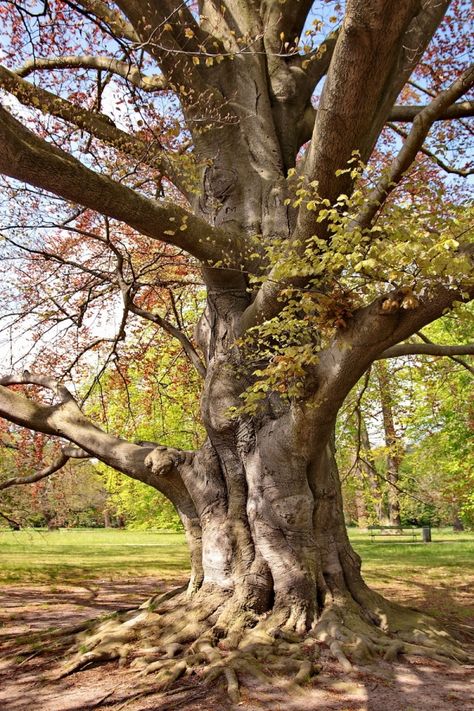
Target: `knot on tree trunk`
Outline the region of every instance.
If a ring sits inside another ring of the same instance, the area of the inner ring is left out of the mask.
[[[149,453],[145,459],[145,466],[154,474],[164,476],[168,474],[176,468],[184,463],[185,459],[185,454],[181,451],[163,446],[157,446]]]

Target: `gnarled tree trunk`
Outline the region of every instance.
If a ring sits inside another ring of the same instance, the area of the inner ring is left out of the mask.
[[[101,28],[117,40],[117,53],[139,58],[136,68],[112,58],[88,56],[36,60],[17,71],[0,67],[0,86],[26,105],[74,125],[137,164],[138,184],[118,181],[97,170],[44,139],[0,107],[0,172],[126,224],[142,236],[185,251],[200,263],[208,301],[195,333],[198,347],[175,324],[144,308],[130,256],[105,235],[101,243],[116,267],[110,282],[123,299],[125,313],[144,318],[176,337],[203,380],[201,410],[207,437],[201,449],[191,453],[149,443],[133,444],[100,429],[89,421],[66,388],[46,377],[29,373],[0,380],[0,414],[12,422],[71,442],[77,451],[65,450],[55,464],[28,478],[35,481],[58,469],[69,456],[94,456],[121,472],[158,489],[174,503],[183,523],[191,552],[192,572],[188,592],[175,599],[157,600],[112,630],[108,622],[91,636],[69,670],[100,659],[126,655],[148,634],[153,654],[167,653],[147,668],[171,664],[179,646],[179,657],[167,681],[205,659],[214,673],[225,666],[217,650],[217,638],[237,652],[226,667],[229,686],[233,688],[238,654],[261,643],[278,646],[281,635],[309,635],[325,642],[347,668],[347,653],[359,657],[382,651],[388,657],[402,650],[451,655],[458,653],[421,615],[395,607],[367,588],[345,530],[333,438],[338,411],[353,386],[375,360],[418,350],[396,346],[444,313],[465,291],[462,281],[433,279],[418,300],[396,285],[385,293],[361,289],[358,304],[339,317],[306,329],[302,337],[314,357],[302,365],[300,395],[286,399],[270,389],[257,414],[232,414],[255,375],[239,340],[253,327],[267,323],[284,309],[287,288],[295,290],[300,305],[311,290],[326,298],[345,269],[364,274],[348,261],[326,269],[323,257],[335,253],[345,262],[346,244],[335,245],[333,227],[344,223],[348,242],[359,229],[367,246],[382,233],[370,231],[377,213],[415,158],[434,120],[469,113],[470,106],[454,103],[474,85],[474,69],[468,69],[426,107],[398,107],[395,116],[415,121],[401,151],[379,178],[363,206],[347,204],[360,174],[349,167],[355,155],[366,165],[400,94],[450,4],[447,0],[348,0],[340,27],[312,52],[298,46],[313,4],[309,1],[201,0],[190,9],[178,0],[118,0],[113,4],[82,0],[71,5]],[[149,126],[126,133],[106,118],[22,79],[28,72],[53,67],[104,70],[146,91],[167,90],[177,96],[194,152],[167,150]],[[166,176],[192,208],[147,195],[148,184]],[[53,389],[60,401],[49,405],[33,402],[7,386],[23,383]],[[277,247],[308,263],[296,274],[277,269],[285,262]],[[290,170],[296,166],[295,182],[311,189],[315,200],[295,200]],[[311,99],[322,77],[324,85],[316,112]],[[145,74],[156,63],[162,75]],[[311,672],[300,657],[302,676]]]

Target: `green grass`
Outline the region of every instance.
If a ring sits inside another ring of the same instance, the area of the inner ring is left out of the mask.
[[[156,531],[133,531],[106,529],[64,529],[53,531],[29,529],[15,532],[0,529],[0,583],[31,584],[48,582],[72,584],[99,578],[133,578],[146,575],[158,575],[162,577],[177,577],[190,567],[183,533]]]
[[[368,582],[378,580],[399,578],[410,580],[421,576],[428,582],[442,581],[454,576],[474,576],[474,532],[455,533],[450,529],[432,529],[432,542],[428,544],[421,543],[421,532],[418,533],[417,541],[413,543],[410,537],[376,537],[373,543],[369,534],[355,529],[350,529],[349,534],[354,547],[362,558],[362,570]]]
[[[175,578],[189,569],[189,561],[183,533],[157,531],[129,531],[108,529],[43,531],[27,530],[16,532],[0,529],[0,584],[75,583],[93,579],[133,578],[146,575]],[[363,560],[363,571],[368,581],[387,582],[396,579],[409,580],[429,577],[432,582],[447,580],[460,574],[474,575],[474,533],[453,533],[447,529],[433,530],[433,540],[431,544],[414,543],[408,538],[394,540],[381,537],[372,542],[368,533],[352,529],[349,533],[353,544]]]

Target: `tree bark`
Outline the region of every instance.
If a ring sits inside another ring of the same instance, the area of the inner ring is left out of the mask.
[[[350,197],[357,177],[346,167],[356,152],[367,163],[395,101],[436,28],[449,2],[402,0],[398,2],[350,0],[339,32],[327,41],[327,55],[306,72],[304,55],[281,54],[281,27],[297,35],[302,30],[311,2],[198,2],[199,19],[179,0],[145,3],[140,0],[118,0],[113,10],[99,0],[78,3],[131,43],[160,67],[164,83],[176,94],[192,142],[201,185],[187,184],[162,146],[146,142],[139,131],[126,139],[107,119],[38,88],[7,69],[0,71],[0,84],[24,103],[76,126],[172,180],[192,203],[192,212],[175,203],[154,199],[100,173],[28,129],[0,107],[0,172],[129,225],[140,234],[180,248],[200,261],[207,292],[206,306],[195,335],[205,361],[193,360],[204,377],[201,407],[207,438],[200,450],[192,453],[150,443],[132,444],[92,425],[67,390],[31,374],[0,380],[0,414],[12,422],[73,443],[110,466],[159,490],[174,503],[183,523],[191,555],[190,602],[184,613],[202,607],[192,631],[181,636],[187,642],[198,639],[203,621],[211,616],[213,633],[230,638],[238,625],[250,630],[259,617],[273,634],[277,628],[304,635],[313,627],[339,658],[341,639],[354,648],[374,643],[386,650],[393,642],[381,634],[402,632],[412,640],[414,622],[367,588],[360,574],[360,560],[349,543],[344,522],[340,482],[333,449],[336,417],[345,397],[374,360],[439,316],[458,298],[463,285],[436,282],[414,309],[402,309],[403,294],[395,289],[354,310],[328,340],[309,332],[308,344],[319,347],[316,364],[305,372],[302,397],[285,400],[276,392],[269,393],[258,414],[233,416],[230,409],[242,406],[240,395],[253,381],[255,367],[246,361],[238,341],[248,328],[282,312],[284,288],[308,285],[307,274],[275,280],[267,250],[280,243],[317,257],[314,235],[327,244],[332,238],[329,222],[305,205],[293,206],[287,169],[295,164],[315,83],[328,71],[300,178],[317,189],[321,205],[334,205],[342,193]],[[382,405],[387,439],[392,523],[400,523],[397,486],[400,458],[384,364],[380,364]],[[26,384],[49,388],[60,397],[59,404],[39,405],[6,386]],[[128,310],[142,315],[132,301],[140,282],[129,283],[123,274],[123,256],[115,251],[118,283]],[[470,71],[469,81],[444,92],[438,114],[428,107],[431,122],[466,92],[474,80]],[[413,139],[394,165],[392,186],[416,157],[418,141]],[[363,217],[368,228],[389,192],[382,181],[380,198]],[[427,135],[423,111],[411,139]],[[336,275],[331,270],[315,286],[323,292]],[[259,289],[249,280],[265,277]],[[161,326],[165,321],[158,315],[150,320]]]
[[[389,376],[387,367],[384,362],[378,362],[376,366],[376,372],[379,385],[380,403],[381,401],[383,423],[387,453],[386,461],[387,465],[388,498],[389,512],[389,520],[391,525],[400,526],[401,521],[400,516],[400,506],[398,485],[399,479],[400,467],[403,456],[402,443],[396,431],[393,412],[393,402],[390,390]]]

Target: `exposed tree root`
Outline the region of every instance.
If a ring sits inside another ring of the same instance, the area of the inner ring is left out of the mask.
[[[467,661],[468,657],[456,642],[438,627],[435,621],[420,613],[393,605],[378,596],[371,599],[372,611],[369,615],[353,598],[340,597],[329,604],[310,630],[301,631],[302,610],[278,609],[260,616],[239,608],[229,592],[204,589],[190,599],[181,588],[151,599],[137,609],[98,621],[93,628],[86,629],[77,636],[74,646],[75,653],[56,676],[62,677],[91,665],[113,660],[128,664],[142,676],[153,676],[153,689],[166,691],[181,677],[195,675],[206,683],[223,683],[232,704],[240,701],[240,685],[243,679],[255,678],[265,684],[271,684],[275,677],[285,678],[287,691],[296,690],[317,675],[328,656],[337,660],[346,674],[357,664],[369,663],[381,657],[388,661],[394,660],[399,654],[416,654],[444,661]]]
[[[469,656],[453,638],[432,618],[420,612],[392,604],[375,593],[371,593],[371,618],[375,612],[378,624],[374,624],[365,611],[351,598],[342,597],[327,608],[315,626],[314,635],[329,646],[333,655],[341,664],[345,670],[351,670],[351,659],[356,663],[369,663],[378,656],[382,656],[386,661],[393,661],[400,654],[411,654],[427,657],[443,662],[469,662]]]

